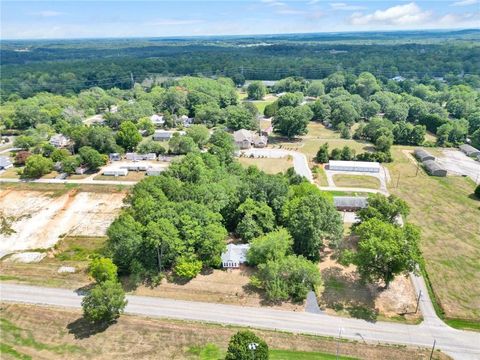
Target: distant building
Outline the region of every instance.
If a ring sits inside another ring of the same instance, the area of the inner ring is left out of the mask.
[[[241,264],[245,263],[247,258],[247,253],[250,246],[249,244],[228,244],[226,251],[222,253],[221,257],[222,263],[223,268],[239,268]]]
[[[260,148],[266,147],[268,143],[268,138],[265,136],[249,130],[243,129],[234,132],[233,135],[235,143],[240,149],[248,149],[252,147],[252,146]]]
[[[153,140],[158,141],[169,141],[172,137],[175,132],[177,132],[181,135],[185,135],[186,133],[183,131],[172,131],[160,130],[156,130],[153,136]]]
[[[121,155],[118,153],[110,153],[109,156],[110,161],[120,161],[121,159]]]
[[[146,170],[146,175],[149,176],[159,176],[162,172],[166,170],[166,168],[164,167],[150,167],[150,168]]]
[[[111,167],[109,168],[105,168],[102,173],[105,176],[126,176],[128,173],[128,169],[116,168]]]
[[[479,150],[468,144],[464,144],[459,146],[460,150],[466,154],[468,156],[475,157],[480,156],[480,150]]]
[[[87,168],[85,167],[80,166],[80,167],[75,168],[75,173],[78,175],[83,175],[87,170]]]
[[[138,153],[131,152],[125,154],[125,158],[128,160],[134,161],[151,160],[156,160],[157,158],[155,153],[140,154]]]
[[[0,156],[0,170],[5,170],[9,168],[13,167],[13,165],[9,157],[4,156]]]
[[[377,162],[350,161],[343,161],[329,160],[328,170],[339,171],[365,172],[377,173],[380,172],[380,164]]]
[[[150,119],[153,124],[158,127],[162,126],[166,123],[165,122],[163,115],[159,115],[155,114],[151,116]]]
[[[63,135],[61,134],[56,134],[51,137],[49,141],[51,145],[52,145],[58,148],[64,147],[68,145],[69,143],[69,139]]]
[[[447,170],[445,169],[441,166],[436,161],[432,160],[427,160],[423,162],[423,164],[428,174],[429,174],[433,176],[443,177],[447,176]]]
[[[141,162],[135,162],[133,163],[129,163],[120,165],[120,169],[126,169],[129,171],[146,171],[152,166]]]
[[[425,150],[421,148],[418,148],[414,150],[414,154],[417,159],[421,162],[429,160],[435,160],[435,157]]]
[[[395,81],[396,82],[402,82],[406,80],[403,76],[397,75],[399,76],[396,76],[390,79],[391,80]]]
[[[182,115],[179,119],[180,123],[185,127],[190,127],[193,123],[194,119],[189,117],[185,115]]]
[[[338,211],[357,211],[366,207],[367,207],[367,198],[365,197],[338,196],[337,196],[336,195],[333,199],[334,201],[334,205]]]

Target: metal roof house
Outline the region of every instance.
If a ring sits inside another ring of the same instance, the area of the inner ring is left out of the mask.
[[[51,145],[56,146],[54,147],[60,148],[68,145],[69,141],[69,139],[65,136],[61,134],[56,134],[51,137],[49,141]]]
[[[268,136],[260,135],[256,132],[244,129],[239,130],[234,132],[233,135],[235,143],[240,149],[248,149],[252,147],[252,144],[254,147],[261,148],[266,147],[268,143]]]
[[[466,154],[468,156],[474,157],[479,156],[480,156],[480,150],[479,150],[468,144],[464,144],[459,146],[460,150]]]
[[[241,264],[246,262],[247,253],[250,246],[249,244],[228,244],[226,251],[222,253],[221,257],[222,263],[223,268],[239,268]]]
[[[129,171],[147,171],[151,166],[147,164],[138,162],[133,162],[135,163],[122,164],[120,167],[120,169],[126,169]]]
[[[333,198],[335,209],[342,211],[356,211],[364,208],[367,207],[367,198],[365,197],[343,196],[336,196]]]
[[[380,172],[380,164],[377,162],[350,161],[345,161],[329,160],[328,170],[339,171],[365,172],[377,173]]]
[[[5,170],[9,168],[13,167],[13,165],[9,157],[4,156],[0,156],[0,170]]]
[[[116,168],[111,167],[109,168],[105,168],[102,173],[103,175],[108,176],[126,176],[128,173],[128,169]]]
[[[414,154],[417,159],[422,162],[426,161],[427,160],[435,160],[435,157],[425,150],[421,148],[418,148],[414,150]]]
[[[447,170],[440,166],[436,161],[432,160],[427,160],[423,162],[423,164],[426,170],[430,175],[435,176],[443,177],[447,176]]]
[[[176,131],[156,130],[153,136],[153,140],[158,141],[169,141],[173,135]],[[181,135],[185,135],[186,133],[183,131],[179,131],[177,132]]]
[[[128,160],[136,161],[147,160],[156,160],[157,158],[155,153],[140,154],[131,152],[130,153],[126,153],[125,158]]]

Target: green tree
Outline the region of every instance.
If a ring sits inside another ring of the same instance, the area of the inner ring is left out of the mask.
[[[97,283],[101,283],[107,281],[117,281],[117,267],[110,258],[98,257],[92,259],[89,265],[89,275],[94,278]]]
[[[258,125],[254,117],[245,107],[237,105],[233,105],[226,108],[226,124],[228,128],[232,130],[247,129],[252,130],[257,129]]]
[[[232,135],[223,130],[219,129],[215,130],[210,139],[211,146],[209,152],[217,156],[219,160],[225,163],[230,163],[233,159],[234,154],[236,149],[234,140]]]
[[[100,154],[100,153],[91,147],[85,146],[79,149],[79,157],[81,164],[86,166],[92,170],[96,170],[102,166],[106,164],[108,157],[105,155]]]
[[[323,95],[324,95],[325,91],[325,88],[322,82],[317,81],[312,83],[308,86],[308,87],[306,91],[307,96],[316,97]]]
[[[328,147],[329,149],[328,143],[324,143],[319,149],[315,157],[315,162],[323,164],[328,163],[329,159],[329,152]]]
[[[286,107],[296,107],[300,105],[303,100],[303,94],[300,92],[297,92],[293,93],[287,93],[279,97],[277,101],[278,105],[279,108]]]
[[[224,118],[226,117],[224,109],[221,109],[218,104],[214,103],[206,103],[208,104],[203,104],[195,106],[195,122],[201,124],[205,125],[208,127],[212,127],[221,124],[225,123],[226,119]]]
[[[210,137],[210,133],[207,127],[203,125],[193,125],[186,129],[186,135],[192,138],[194,142],[198,145],[199,148],[203,148],[207,143]]]
[[[285,136],[290,139],[298,135],[302,135],[307,133],[307,126],[313,115],[312,112],[308,106],[294,107],[287,106],[279,109],[276,114],[272,122],[273,127],[275,132]]]
[[[236,229],[236,233],[244,240],[249,241],[256,237],[260,236],[267,232],[272,231],[275,225],[275,217],[271,208],[266,203],[253,200],[249,198],[238,207],[237,211],[239,219]]]
[[[163,154],[167,151],[166,150],[164,146],[159,142],[152,139],[144,139],[138,146],[137,151],[141,154],[154,153],[158,155]]]
[[[357,251],[353,252],[347,251],[344,256],[346,262],[355,264],[360,275],[365,281],[384,281],[386,289],[395,276],[402,273],[406,275],[410,272],[416,272],[417,265],[423,262],[419,246],[420,234],[419,228],[411,224],[407,224],[403,227],[382,221],[377,218],[371,218],[355,228],[355,232],[360,238]]]
[[[120,126],[119,130],[116,135],[116,140],[118,144],[128,151],[133,151],[142,139],[142,137],[134,123],[130,121],[124,121]]]
[[[233,335],[230,340],[226,355],[225,360],[249,360],[253,359],[262,360],[268,360],[269,356],[268,347],[264,340],[260,338],[251,331],[249,330],[242,330]],[[255,349],[250,349],[251,344],[255,344]]]
[[[368,206],[356,213],[361,222],[366,221],[373,218],[377,218],[385,222],[388,222],[393,224],[397,223],[397,219],[400,215],[405,219],[409,213],[409,208],[407,203],[403,200],[393,195],[387,197],[381,194],[371,194],[368,198]]]
[[[61,162],[68,158],[71,155],[69,151],[65,149],[56,149],[51,153],[50,157],[54,163],[59,162]]]
[[[404,103],[400,103],[396,104],[393,104],[388,106],[385,111],[385,117],[393,122],[406,121],[407,117],[408,117],[409,109],[408,104]]]
[[[321,277],[318,267],[312,262],[301,256],[290,255],[275,261],[270,260],[258,266],[258,273],[257,277],[253,279],[253,283],[258,285],[265,290],[267,299],[271,301],[285,301],[291,299],[295,301],[303,301],[306,297],[309,291],[313,290],[321,284]]]
[[[121,285],[117,281],[107,280],[107,281],[96,284],[94,288],[83,298],[82,303],[84,318],[94,323],[109,323],[119,317],[127,304],[127,300],[125,298],[125,293]]]
[[[374,75],[368,72],[364,72],[360,74],[355,82],[355,89],[357,93],[365,99],[366,99],[372,94],[380,90],[380,86],[377,81]]]
[[[22,177],[27,178],[38,178],[46,174],[50,173],[53,169],[53,162],[51,159],[43,157],[42,155],[32,155],[27,158],[25,165],[23,170]]]
[[[176,258],[185,250],[185,246],[180,237],[177,228],[167,219],[160,219],[156,222],[150,221],[145,230],[145,241],[152,250],[149,257],[155,259],[158,267],[158,272],[160,272],[164,269],[169,267],[174,263]]]
[[[62,173],[63,172],[69,174],[71,174],[75,172],[76,168],[80,165],[80,161],[78,157],[79,156],[69,156],[61,162]]]
[[[286,229],[281,228],[277,230],[256,238],[251,241],[250,245],[251,245],[247,255],[248,263],[254,266],[265,263],[270,260],[277,261],[284,257],[291,252],[293,241],[291,236]]]
[[[174,269],[175,275],[181,278],[187,279],[191,279],[196,277],[201,271],[203,266],[202,261],[198,260],[193,257],[182,256],[177,258],[176,263]]]
[[[179,133],[174,133],[172,137],[169,141],[169,152],[173,154],[186,154],[191,152],[198,151],[198,147],[193,138],[192,137],[180,135]]]
[[[266,94],[266,89],[265,85],[261,82],[260,81],[257,81],[250,83],[247,88],[248,98],[252,100],[262,100],[263,98]]]
[[[384,135],[382,135],[376,139],[375,144],[375,149],[378,151],[387,153],[388,152],[389,152],[391,147],[393,143],[393,137],[388,136]]]
[[[340,241],[343,231],[343,225],[340,216],[333,205],[321,194],[317,188],[311,188],[309,185],[310,190],[306,195],[298,196],[293,196],[285,205],[283,211],[283,221],[285,226],[292,236],[294,240],[293,250],[295,254],[302,255],[310,260],[318,261],[320,257],[320,250],[323,245],[323,239],[329,239],[334,243]]]
[[[138,121],[137,128],[140,130],[144,130],[146,133],[146,135],[150,135],[154,134],[155,130],[155,125],[154,125],[149,117],[143,117]]]
[[[266,118],[270,118],[274,116],[278,110],[278,101],[273,101],[275,102],[266,105],[264,109],[264,115]]]
[[[326,121],[330,120],[331,110],[331,108],[329,104],[325,99],[325,97],[320,97],[322,98],[318,99],[314,102],[309,104],[310,107],[314,115],[313,114],[313,119],[315,120],[322,121]]]
[[[331,119],[332,123],[335,128],[341,123],[343,123],[347,126],[351,126],[359,119],[359,115],[352,103],[347,101],[342,101],[337,103],[331,114]]]

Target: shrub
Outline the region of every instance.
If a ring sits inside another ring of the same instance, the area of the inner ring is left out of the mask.
[[[226,355],[225,360],[248,360],[252,359],[261,360],[267,360],[269,357],[268,350],[268,346],[265,341],[260,338],[251,331],[247,330],[243,330],[245,331],[240,331],[233,335],[230,340]],[[248,348],[254,343],[255,349]]]

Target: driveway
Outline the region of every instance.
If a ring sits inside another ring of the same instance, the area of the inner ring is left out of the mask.
[[[262,148],[264,149],[256,148],[253,148],[245,150],[241,150],[240,153],[249,158],[252,154],[255,157],[278,158],[282,158],[286,157],[291,156],[293,160],[294,169],[296,173],[307,178],[308,181],[313,182],[313,177],[310,169],[308,163],[307,157],[303,154],[299,152],[292,151],[280,149]]]
[[[443,150],[444,157],[437,157],[437,162],[441,165],[450,173],[458,175],[462,175],[470,177],[475,183],[480,184],[480,162],[473,159],[469,157],[462,152],[458,150]]]
[[[349,339],[360,341],[364,340],[375,345],[377,342],[412,346],[431,347],[435,338],[437,348],[457,359],[467,360],[480,358],[479,334],[474,332],[454,330],[437,319],[434,310],[430,317],[428,291],[419,303],[426,320],[419,325],[409,325],[397,323],[379,321],[375,323],[357,319],[337,317],[324,314],[276,310],[267,308],[260,308],[167,299],[154,297],[134,296],[127,296],[128,304],[125,310],[126,313],[145,316],[210,322],[300,333],[328,336],[338,336],[339,327],[343,329],[342,336]],[[0,282],[0,299],[3,301],[55,306],[80,309],[82,297],[72,290],[21,285]]]

